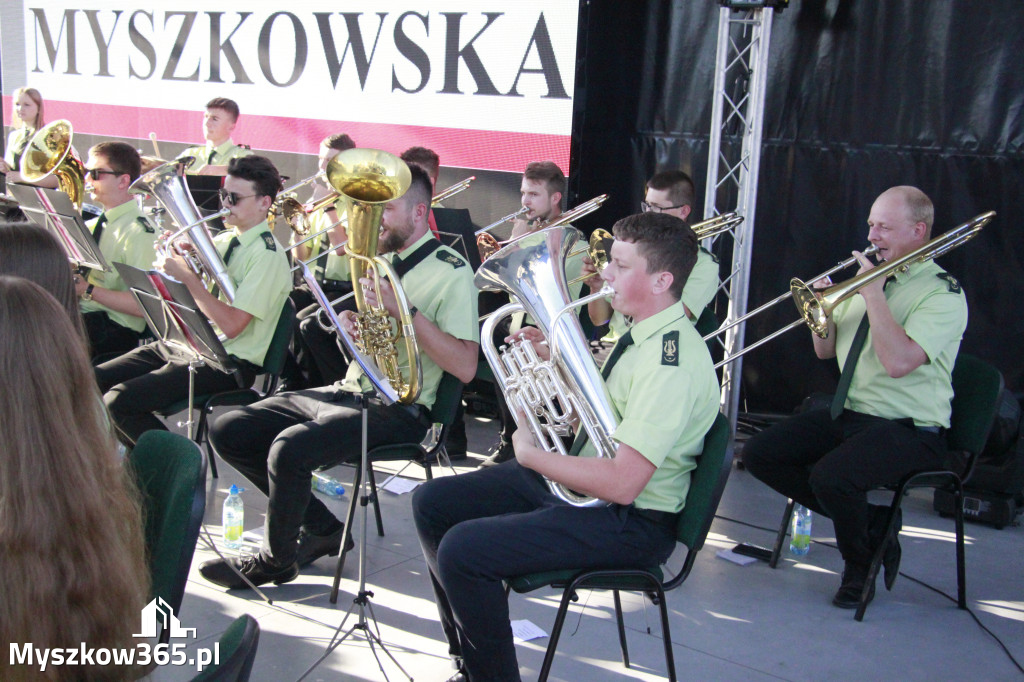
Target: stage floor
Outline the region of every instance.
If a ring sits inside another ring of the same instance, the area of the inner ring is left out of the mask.
[[[716,551],[744,542],[770,547],[786,501],[734,466],[707,543],[686,582],[668,596],[676,668],[680,679],[727,680],[859,680],[1020,679],[1020,675],[994,640],[948,597],[956,592],[953,522],[931,511],[931,493],[917,492],[904,502],[902,574],[890,593],[878,580],[878,592],[862,623],[830,604],[843,566],[827,519],[814,517],[812,549],[798,560],[786,551],[777,571],[760,561],[743,567],[716,557]],[[215,555],[200,540],[179,618],[184,626],[197,628],[197,638],[185,640],[189,650],[210,647],[234,618],[246,612],[258,619],[262,632],[251,680],[275,682],[298,679],[318,658],[351,605],[357,585],[358,555],[352,552],[346,562],[337,606],[327,600],[337,559],[323,557],[289,584],[265,587],[272,606],[250,591],[227,592],[202,580],[197,565]],[[412,525],[409,495],[380,494],[386,536],[378,538],[370,515],[366,562],[373,609],[389,651],[415,680],[444,681],[452,674],[423,560]],[[622,595],[632,668],[622,666],[610,593],[584,592],[568,616],[550,679],[555,680],[665,679],[666,675],[657,609],[636,594]],[[968,607],[1024,664],[1024,531],[1018,526],[1001,530],[967,523]],[[309,680],[380,680],[386,678],[361,635],[348,640],[310,674]],[[511,618],[528,620],[549,633],[560,593],[544,589],[527,596],[511,595]],[[222,504],[230,484],[249,484],[221,460],[219,479],[208,479],[207,528],[219,542]],[[469,416],[468,427],[471,457],[454,468],[458,474],[475,468],[498,431],[493,421]],[[516,643],[523,680],[536,679],[548,639]],[[256,490],[245,491],[246,530],[261,531],[267,500]],[[347,483],[345,498],[325,501],[343,518],[353,470],[341,466],[331,472]],[[196,673],[182,668],[163,668],[149,678],[155,680],[187,680]],[[404,678],[395,665],[381,655],[383,670],[390,681]],[[423,470],[411,465],[402,475],[422,480]],[[679,566],[683,552],[680,547],[669,566]],[[362,532],[358,513],[354,532]]]

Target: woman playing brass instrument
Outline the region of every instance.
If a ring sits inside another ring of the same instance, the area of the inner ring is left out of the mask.
[[[8,137],[4,159],[0,163],[0,173],[5,175],[8,182],[25,183],[20,172],[21,159],[31,139],[44,123],[44,105],[42,96],[36,88],[22,87],[15,90],[12,96],[13,107],[12,116],[12,129]],[[57,177],[49,176],[34,184],[52,189],[58,187]]]

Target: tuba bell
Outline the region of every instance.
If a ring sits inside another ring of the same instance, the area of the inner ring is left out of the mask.
[[[165,209],[180,230],[160,248],[168,249],[181,233],[193,247],[191,254],[186,260],[194,272],[208,285],[212,283],[218,286],[230,303],[234,301],[235,286],[227,272],[227,268],[213,242],[205,223],[217,217],[222,217],[226,210],[204,218],[200,213],[189,191],[185,178],[185,172],[193,161],[193,157],[185,157],[164,164],[140,176],[129,188],[131,194],[147,194],[155,197]]]
[[[479,289],[504,291],[519,300],[499,309],[485,321],[481,334],[481,348],[514,415],[521,409],[542,449],[567,455],[561,437],[573,435],[577,419],[601,457],[613,457],[617,447],[611,437],[618,425],[618,418],[574,310],[593,299],[609,296],[613,292],[607,288],[571,303],[563,264],[582,234],[572,227],[553,227],[526,235],[503,247],[482,264],[474,279]],[[529,342],[518,338],[507,348],[496,349],[493,343],[493,329],[502,318],[526,311],[549,340],[551,352],[549,361],[540,360]],[[575,506],[597,506],[605,502],[578,493],[548,479],[548,488],[559,498]]]
[[[30,140],[22,157],[19,171],[24,180],[31,183],[36,183],[52,174],[57,178],[60,189],[66,193],[77,209],[81,210],[84,197],[84,168],[72,146],[73,128],[69,121],[61,119],[52,122],[39,129]]]
[[[397,156],[377,149],[357,148],[341,152],[331,160],[326,169],[327,181],[341,196],[346,207],[348,240],[346,247],[357,310],[358,340],[353,340],[345,331],[326,297],[305,263],[301,265],[303,277],[335,329],[385,401],[412,404],[418,398],[422,383],[422,369],[409,303],[396,273],[388,260],[377,254],[377,244],[385,205],[403,195],[412,183],[408,166]],[[382,305],[368,306],[359,279],[365,277],[371,280],[380,300],[379,284],[382,278],[390,281],[400,312],[399,326],[394,330],[389,313]],[[398,350],[398,343],[402,343],[407,361],[403,365]]]

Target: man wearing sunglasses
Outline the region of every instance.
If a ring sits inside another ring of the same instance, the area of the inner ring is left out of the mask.
[[[642,212],[663,213],[674,216],[688,223],[695,197],[694,183],[688,175],[680,170],[670,170],[657,173],[646,183],[645,198],[641,203]],[[714,299],[719,282],[719,265],[716,257],[702,247],[698,251],[697,260],[682,292],[681,303],[689,320],[695,324],[707,305]],[[601,349],[595,352],[601,362],[618,339],[630,326],[622,314],[612,310],[609,300],[601,299],[588,303],[588,312],[593,323],[598,326],[609,324],[609,333],[601,339]],[[592,292],[599,291],[604,282],[587,258],[584,265],[584,273],[594,273],[586,282]]]
[[[272,163],[262,156],[247,156],[230,162],[221,195],[224,206],[232,211],[223,221],[231,228],[214,237],[213,242],[226,266],[227,272],[235,287],[234,300],[230,304],[221,292],[212,293],[191,270],[175,247],[168,257],[156,263],[166,274],[187,286],[198,306],[222,337],[225,350],[236,359],[239,370],[232,376],[207,366],[198,367],[195,374],[195,395],[207,394],[251,386],[261,367],[291,285],[289,266],[284,250],[276,241],[267,223],[267,213],[281,185],[280,176]],[[122,441],[131,446],[146,430],[166,428],[155,414],[188,396],[190,378],[188,360],[174,354],[160,342],[153,342],[97,367],[97,379]]]
[[[85,189],[104,210],[89,226],[103,256],[111,266],[110,272],[94,270],[85,275],[75,275],[74,280],[89,338],[93,357],[106,354],[122,354],[137,347],[146,325],[136,301],[112,263],[122,263],[144,270],[151,267],[155,258],[154,243],[157,235],[128,189],[140,173],[140,156],[134,148],[123,142],[102,142],[91,148],[86,162]]]
[[[237,145],[231,137],[240,115],[239,107],[232,99],[217,97],[207,103],[203,119],[205,145],[190,147],[181,152],[177,158],[189,156],[195,159],[186,172],[193,174],[223,176],[228,172],[228,164],[232,159],[244,157],[252,153],[248,145]]]

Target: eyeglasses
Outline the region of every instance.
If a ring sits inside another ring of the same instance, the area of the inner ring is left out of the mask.
[[[649,203],[645,201],[641,201],[641,207],[643,212],[651,212],[660,213],[666,211],[680,208],[688,204],[682,204],[673,206],[663,207]]]
[[[102,175],[107,174],[116,176],[122,174],[114,171],[95,168],[93,169],[86,169],[84,173],[85,177],[91,178],[92,180],[96,181],[100,179]]]
[[[256,196],[256,194],[242,196],[242,195],[222,189],[220,189],[218,193],[223,204],[227,206],[235,206],[242,200]]]

